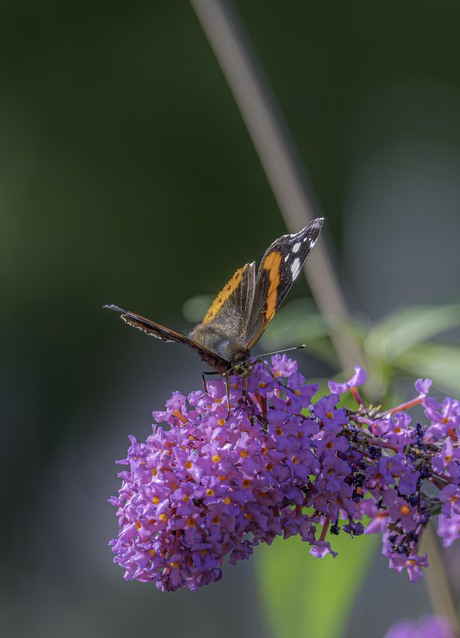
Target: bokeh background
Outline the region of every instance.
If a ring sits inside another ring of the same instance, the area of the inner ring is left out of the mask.
[[[118,532],[114,510],[106,501],[118,488],[116,459],[124,457],[128,433],[144,439],[150,431],[152,409],[160,409],[173,389],[190,390],[200,386],[202,365],[187,349],[153,340],[123,326],[116,316],[100,309],[103,303],[117,303],[179,330],[189,327],[182,315],[183,302],[195,295],[217,292],[238,265],[260,257],[270,242],[286,230],[229,88],[189,2],[162,3],[7,0],[0,5],[0,270],[1,512],[0,636],[117,638],[128,635],[271,637],[258,603],[251,562],[226,568],[223,581],[196,593],[160,594],[153,586],[125,581],[106,543]],[[352,309],[376,319],[406,302],[444,300],[458,292],[460,271],[460,4],[436,0],[371,2],[239,1],[235,3],[287,121],[327,221],[325,237],[335,249],[339,274]],[[428,608],[422,584],[408,587],[405,575],[387,574],[377,558],[345,634],[382,636],[394,616],[422,614]],[[291,298],[309,293],[303,280],[293,291]],[[315,375],[314,362],[305,359],[304,373]]]

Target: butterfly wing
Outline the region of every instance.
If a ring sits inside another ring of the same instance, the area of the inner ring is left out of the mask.
[[[130,311],[125,310],[115,305],[106,305],[103,307],[118,313],[123,321],[132,326],[141,330],[147,334],[155,337],[167,342],[174,342],[184,344],[198,352],[202,360],[212,367],[217,371],[222,373],[226,371],[228,365],[226,361],[216,353],[203,346],[187,336],[172,330]]]
[[[323,224],[323,218],[317,218],[298,233],[282,236],[270,245],[263,257],[259,267],[255,286],[254,299],[245,332],[246,336],[244,342],[247,348],[251,349],[263,333],[274,316],[301,270],[317,240]]]
[[[202,322],[195,327],[190,334],[191,338],[208,345],[213,350],[223,338],[242,342],[244,337],[254,298],[255,282],[255,263],[252,262],[237,270],[233,276],[219,293],[208,310]]]
[[[248,352],[258,340],[270,322],[302,268],[317,239],[324,220],[320,218],[315,220],[297,234],[283,236],[275,241],[267,250],[263,258],[256,276],[254,261],[237,270],[233,276],[213,301],[202,322],[195,327],[188,336],[176,332],[130,311],[125,310],[115,305],[107,305],[103,307],[117,312],[126,323],[164,341],[170,341],[184,344],[198,352],[200,358],[217,371],[225,374],[238,355],[240,360],[248,356]]]

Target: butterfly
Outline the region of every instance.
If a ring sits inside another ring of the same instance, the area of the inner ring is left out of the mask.
[[[237,270],[215,299],[206,313],[202,322],[195,326],[187,336],[156,323],[133,312],[125,310],[115,305],[106,305],[103,307],[117,312],[126,323],[164,341],[183,343],[197,352],[202,360],[217,372],[224,375],[235,374],[243,378],[249,377],[255,367],[250,352],[268,326],[300,272],[317,240],[323,224],[323,218],[317,218],[297,233],[284,235],[270,245],[264,255],[257,272],[255,262],[246,264]]]

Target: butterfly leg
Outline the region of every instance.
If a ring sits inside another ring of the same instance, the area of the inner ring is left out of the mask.
[[[206,376],[211,376],[220,375],[220,373],[218,372],[212,371],[208,371],[206,372],[202,372],[202,381],[204,389],[204,391],[206,394],[208,393],[207,388],[206,380]]]

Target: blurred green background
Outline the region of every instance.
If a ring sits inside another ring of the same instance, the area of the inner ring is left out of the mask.
[[[116,459],[125,456],[128,433],[145,439],[150,430],[151,410],[161,408],[173,389],[200,388],[202,367],[193,352],[153,340],[123,326],[114,315],[101,309],[103,303],[117,303],[177,329],[187,330],[182,304],[193,295],[217,292],[238,265],[260,257],[270,242],[286,230],[231,94],[190,3],[17,1],[0,5],[0,262],[2,355],[0,360],[2,493],[0,636],[120,638],[128,634],[271,637],[258,606],[251,562],[226,569],[221,582],[196,593],[161,594],[149,585],[124,582],[122,570],[113,564],[107,541],[117,533],[115,510],[105,502],[118,488]],[[287,120],[327,221],[326,232],[336,251],[340,277],[352,308],[376,318],[407,302],[445,299],[458,291],[460,218],[460,3],[435,1],[275,2],[235,3]],[[381,569],[376,561],[364,598],[373,630],[355,613],[344,635],[382,636],[392,619],[381,612],[382,596],[397,616],[426,611],[423,585],[397,590],[404,578]],[[318,374],[312,362],[305,360],[304,374]],[[303,280],[290,297],[308,294]]]

